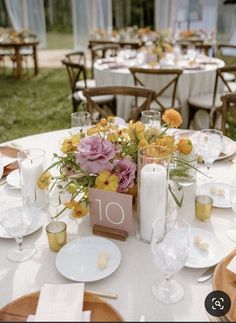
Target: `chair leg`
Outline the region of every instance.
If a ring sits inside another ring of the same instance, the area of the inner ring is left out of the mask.
[[[194,116],[196,112],[196,110],[193,106],[189,105],[189,115],[187,128],[189,129],[192,121],[194,118]]]
[[[73,112],[77,112],[78,110],[78,103],[73,97],[72,100]]]

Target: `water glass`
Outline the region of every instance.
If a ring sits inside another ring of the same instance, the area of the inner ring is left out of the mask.
[[[32,219],[32,209],[27,207],[16,207],[7,210],[3,212],[0,218],[0,223],[5,231],[12,237],[17,241],[18,248],[12,248],[8,250],[7,256],[9,260],[16,262],[22,262],[27,260],[32,257],[35,253],[36,249],[34,248],[24,248],[23,250],[22,244],[24,236],[27,232],[30,226]]]
[[[177,218],[175,222],[168,226],[165,226],[165,231],[161,237],[159,233],[159,223],[158,218],[153,224],[151,247],[154,263],[162,274],[164,278],[156,282],[152,287],[153,295],[160,301],[166,304],[176,303],[182,299],[184,295],[184,291],[182,286],[177,281],[173,280],[173,276],[182,269],[188,259],[190,244],[190,227],[188,223],[181,218]]]
[[[214,162],[219,156],[223,149],[223,134],[221,131],[213,129],[205,129],[200,132],[199,138],[198,149],[199,155],[201,155],[208,170],[210,168]]]
[[[77,133],[81,131],[85,131],[87,127],[89,127],[91,124],[91,114],[88,112],[85,111],[81,112],[76,112],[71,114],[71,125],[72,131],[73,133]]]
[[[147,129],[154,128],[160,129],[161,125],[161,113],[159,111],[153,110],[144,110],[146,111],[142,111],[141,116],[141,122],[145,125]]]

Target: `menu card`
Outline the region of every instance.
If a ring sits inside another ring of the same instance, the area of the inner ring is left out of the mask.
[[[82,314],[84,291],[84,283],[74,283],[70,284],[51,285],[47,284],[43,287],[42,287],[34,320],[36,322],[45,321],[56,322],[77,321],[82,321]]]

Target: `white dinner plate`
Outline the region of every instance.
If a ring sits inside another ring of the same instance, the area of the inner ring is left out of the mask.
[[[7,175],[6,180],[8,184],[9,185],[17,189],[20,189],[20,178],[19,169],[17,169],[11,172]]]
[[[189,255],[188,259],[185,265],[186,267],[193,268],[204,268],[212,266],[217,264],[220,260],[224,258],[225,254],[224,250],[221,243],[217,238],[214,233],[201,229],[195,227],[191,227],[191,241]],[[209,246],[207,250],[201,250],[198,246],[198,245],[194,243],[194,236],[199,236],[203,238],[208,244],[208,246]]]
[[[229,157],[236,153],[236,142],[226,136],[223,136],[223,143],[224,145],[222,153],[221,153],[217,159],[217,160],[221,160]],[[186,137],[191,138],[194,143],[197,144],[198,140],[198,136],[200,132],[201,131],[191,130],[178,130],[177,129],[176,134],[181,137]]]
[[[109,240],[100,237],[90,236],[86,236],[73,240],[64,246],[59,252],[56,258],[56,267],[59,272],[64,276],[69,279],[76,281],[83,282],[90,282],[99,280],[104,278],[112,274],[116,270],[120,263],[121,259],[121,254],[119,249],[114,243]],[[101,252],[105,251],[109,256],[106,269],[99,269],[97,265],[98,258]]]
[[[229,184],[216,181],[211,181],[213,182],[207,182],[201,185],[197,188],[197,195],[209,195],[213,200],[213,205],[214,207],[223,208],[229,208],[231,207],[230,198],[230,186]]]
[[[43,224],[43,218],[44,214],[43,214],[42,210],[41,210],[37,208],[32,208],[32,219],[31,223],[27,232],[24,236],[30,235],[31,234],[37,231]],[[0,238],[13,238],[8,233],[7,234],[1,225],[0,226]],[[11,209],[7,209],[3,211],[2,211],[0,215],[0,217],[3,215],[7,215]],[[21,207],[16,207],[16,209],[21,209]]]

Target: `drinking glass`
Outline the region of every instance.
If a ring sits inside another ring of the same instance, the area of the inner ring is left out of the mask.
[[[236,172],[233,176],[230,188],[230,202],[233,212],[236,213]],[[234,242],[236,242],[236,225],[234,225],[227,230],[227,235],[230,240]]]
[[[72,131],[73,133],[77,133],[81,131],[80,130],[84,131],[88,127],[91,125],[91,114],[88,112],[85,111],[81,112],[76,112],[71,114],[71,125]]]
[[[205,129],[200,132],[199,138],[198,149],[199,155],[201,155],[208,170],[209,170],[212,165],[214,162],[219,156],[223,149],[223,134],[221,131],[213,129]]]
[[[32,217],[32,211],[30,207],[16,207],[7,210],[3,212],[0,218],[0,223],[5,231],[12,237],[15,239],[18,246],[18,248],[12,248],[8,250],[7,256],[9,260],[16,262],[22,262],[27,260],[32,257],[35,253],[36,249],[34,248],[24,248],[23,250],[22,244],[24,236],[27,232],[31,223]]]
[[[160,129],[161,125],[160,118],[161,120],[161,113],[159,111],[153,110],[144,110],[146,111],[142,111],[141,116],[141,121],[146,127],[150,129],[151,128],[156,128]]]
[[[190,244],[190,225],[182,219],[178,218],[170,225],[165,227],[165,231],[164,234],[160,235],[159,225],[159,221],[155,219],[153,225],[151,245],[151,249],[155,265],[156,265],[163,275],[162,279],[157,281],[152,287],[153,295],[160,301],[166,304],[176,303],[182,299],[184,295],[184,291],[182,286],[177,281],[173,280],[173,276],[182,269],[188,259]]]

